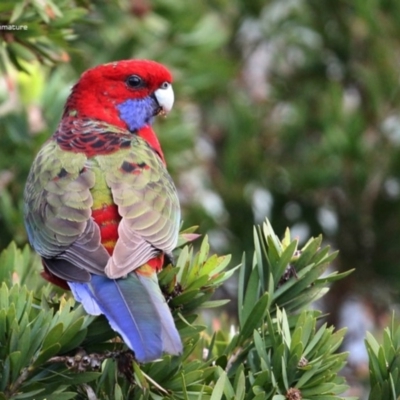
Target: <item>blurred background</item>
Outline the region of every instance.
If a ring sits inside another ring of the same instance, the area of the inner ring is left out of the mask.
[[[278,235],[282,236],[287,225],[301,243],[322,232],[325,241],[341,251],[333,268],[343,271],[355,268],[354,274],[337,284],[318,306],[328,313],[328,321],[336,326],[349,326],[349,332],[344,347],[350,351],[349,376],[355,390],[366,377],[368,365],[363,341],[366,329],[376,333],[386,326],[399,298],[400,272],[400,2],[396,0],[250,0],[141,0],[99,1],[60,0],[2,1],[0,8],[0,32],[0,250],[13,240],[22,246],[27,240],[22,221],[22,191],[31,162],[42,143],[54,132],[70,89],[83,71],[100,63],[129,58],[149,58],[168,65],[174,76],[175,106],[168,118],[156,121],[156,130],[162,143],[170,171],[178,187],[183,210],[184,227],[199,225],[199,233],[208,234],[215,253],[233,253],[233,266],[240,262],[244,250],[251,260],[253,245],[253,226],[268,217]],[[221,296],[235,297],[234,281]]]

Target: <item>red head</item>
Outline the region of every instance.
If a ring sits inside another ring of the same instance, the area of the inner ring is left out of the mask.
[[[155,115],[168,113],[172,107],[174,99],[172,87],[172,77],[169,71],[162,65],[153,61],[145,60],[124,60],[97,66],[84,72],[78,82],[73,88],[65,106],[64,117],[87,118],[103,121],[138,133],[146,139],[153,145],[157,146],[158,142],[150,126]]]
[[[87,117],[102,120],[120,126],[128,126],[122,122],[117,107],[128,100],[143,100],[152,96],[158,90],[163,88],[166,89],[172,82],[172,77],[169,71],[162,65],[153,61],[145,60],[124,60],[97,66],[84,72],[77,84],[73,87],[72,92],[66,103],[66,113],[73,111],[77,112],[79,117]]]

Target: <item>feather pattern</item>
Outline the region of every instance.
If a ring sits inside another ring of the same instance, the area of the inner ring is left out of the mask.
[[[111,278],[118,278],[126,275],[146,262],[161,250],[166,253],[170,253],[176,245],[180,218],[180,208],[175,186],[161,159],[141,137],[137,136],[132,139],[132,149],[120,151],[119,157],[112,155],[102,155],[97,158],[101,170],[105,172],[105,179],[112,192],[113,200],[117,206],[122,219],[118,228],[118,239],[112,256],[109,260],[104,272]]]
[[[24,194],[25,208],[25,222],[30,242],[38,253],[45,259],[53,259],[53,262],[62,259],[76,265],[80,269],[95,273],[104,274],[104,269],[109,257],[107,252],[101,244],[99,228],[90,217],[93,200],[89,190],[95,185],[94,172],[86,167],[86,157],[82,154],[78,154],[71,160],[68,153],[62,151],[55,141],[48,141],[42,148],[35,160],[30,172]],[[65,276],[59,271],[54,274],[64,280]],[[75,280],[82,281],[82,275],[78,274]],[[46,263],[51,272],[51,263]],[[66,274],[71,280],[71,271]]]

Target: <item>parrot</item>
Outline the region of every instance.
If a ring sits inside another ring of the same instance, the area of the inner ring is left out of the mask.
[[[29,241],[33,248],[41,257],[44,269],[41,275],[49,281],[71,291],[75,299],[80,302],[88,314],[105,316],[113,330],[117,332],[132,351],[137,361],[143,363],[157,360],[165,353],[177,356],[182,353],[182,342],[171,312],[159,286],[157,275],[164,263],[164,257],[173,261],[172,251],[177,244],[181,213],[176,186],[168,172],[162,148],[152,126],[156,116],[165,115],[171,111],[174,101],[171,72],[163,65],[152,60],[130,59],[99,65],[85,71],[73,87],[66,101],[60,122],[55,132],[42,146],[32,164],[24,189],[24,221]]]

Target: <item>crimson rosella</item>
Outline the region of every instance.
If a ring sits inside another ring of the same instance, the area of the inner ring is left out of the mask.
[[[25,207],[24,219],[30,242],[43,261],[44,277],[54,283],[69,288],[88,313],[94,315],[104,314],[112,327],[132,350],[140,363],[158,359],[164,352],[175,355],[182,352],[182,344],[171,313],[158,284],[157,273],[162,266],[164,255],[170,256],[177,242],[180,219],[180,207],[175,186],[167,171],[163,153],[152,127],[153,117],[170,112],[174,99],[171,74],[164,66],[149,60],[125,60],[98,66],[83,73],[67,100],[61,121],[55,133],[42,147],[33,163],[27,180],[24,197]]]

